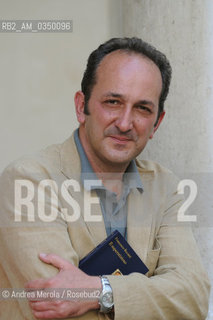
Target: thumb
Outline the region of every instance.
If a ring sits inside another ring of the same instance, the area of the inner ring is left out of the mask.
[[[70,268],[71,263],[66,260],[55,254],[50,254],[40,253],[39,256],[40,260],[48,264],[50,264],[59,269],[68,269],[69,266]]]

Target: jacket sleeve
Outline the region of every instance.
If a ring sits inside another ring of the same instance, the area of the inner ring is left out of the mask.
[[[127,276],[108,276],[111,285],[113,290],[115,314],[115,320],[131,319],[137,320],[141,319],[150,320],[202,320],[206,319],[208,309],[209,289],[210,291],[209,281],[200,259],[196,244],[191,231],[190,226],[177,220],[178,211],[184,200],[176,191],[177,184],[173,182],[172,186],[168,186],[168,192],[165,201],[164,209],[162,213],[159,222],[157,216],[155,219],[156,223],[155,228],[155,246],[157,242],[157,247],[151,248],[153,253],[159,257],[154,265],[150,264],[151,270],[151,277],[137,273],[133,273]]]
[[[40,261],[38,257],[38,253],[54,253],[72,262],[73,264],[78,265],[78,257],[71,243],[67,229],[67,224],[61,217],[58,211],[57,194],[57,186],[53,186],[52,191],[47,187],[45,190],[45,200],[41,196],[38,202],[39,185],[40,181],[51,179],[46,169],[36,162],[31,160],[23,163],[17,163],[7,168],[3,173],[0,179],[0,263],[1,287],[8,288],[18,288],[23,289],[24,285],[27,281],[39,278],[48,278],[54,276],[58,271],[57,269]],[[7,299],[9,300],[1,301],[1,309],[4,314],[4,319],[15,319],[19,320],[23,319],[30,320],[34,319],[28,304],[27,299],[21,299],[16,301]],[[29,197],[28,202],[20,208],[17,197],[19,197],[20,189],[20,183],[24,184],[28,184],[28,189],[22,188],[22,197],[25,198]],[[39,202],[45,204],[46,216],[38,216],[38,208]],[[81,317],[83,319],[97,319],[97,312],[92,311],[86,315]],[[52,222],[48,220],[47,214],[51,214],[51,210],[57,211],[57,216]]]

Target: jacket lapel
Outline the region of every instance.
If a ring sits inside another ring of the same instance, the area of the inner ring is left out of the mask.
[[[81,215],[80,220],[76,222],[87,228],[92,239],[94,246],[97,246],[100,242],[106,238],[106,234],[104,222],[100,205],[98,198],[95,191],[87,191],[83,186],[81,180],[81,170],[80,159],[74,140],[74,133],[70,138],[63,143],[60,153],[61,159],[61,170],[64,175],[69,179],[75,179],[81,188],[78,192],[74,192],[70,187],[68,190],[70,194],[77,202],[80,208]],[[95,201],[95,203],[92,202]]]
[[[145,262],[147,257],[148,249],[149,251],[150,241],[152,236],[153,222],[152,208],[150,208],[150,202],[147,198],[152,196],[148,194],[150,189],[148,185],[153,174],[153,172],[145,172],[142,176],[142,180],[144,188],[144,190],[142,194],[137,190],[132,191],[129,197],[128,204],[127,230],[127,240],[136,252],[141,259]]]

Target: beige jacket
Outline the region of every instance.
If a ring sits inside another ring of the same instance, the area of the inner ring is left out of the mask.
[[[48,148],[35,157],[22,159],[9,166],[3,173],[0,182],[0,283],[2,288],[23,288],[25,282],[32,279],[49,277],[57,273],[56,269],[41,262],[38,258],[38,252],[55,253],[77,265],[80,259],[101,242],[106,236],[104,222],[85,222],[84,214],[88,209],[85,204],[85,197],[89,194],[84,189],[80,181],[80,162],[73,136],[60,145],[54,145]],[[137,190],[131,193],[128,200],[128,220],[127,225],[128,231],[127,240],[148,267],[149,276],[136,273],[126,276],[108,276],[113,290],[116,320],[174,320],[198,320],[205,319],[208,307],[209,285],[208,279],[200,261],[196,246],[189,227],[177,222],[177,212],[183,201],[176,191],[178,182],[172,173],[153,162],[137,161],[138,168],[145,189],[142,194]],[[4,300],[0,301],[0,320],[13,320],[34,319],[26,300]],[[21,214],[18,207],[14,208],[15,196],[15,182],[19,179],[27,179],[33,183],[35,193],[32,202],[35,210],[31,212],[30,219],[35,220],[29,223],[29,213],[23,205]],[[57,201],[53,204],[50,199],[50,190],[46,189],[45,205],[47,210],[51,207],[57,211],[57,217],[54,222],[43,221],[38,215],[38,185],[42,179],[49,179],[54,180],[52,197]],[[77,180],[77,187],[69,186],[67,194],[72,197],[73,203],[67,201],[60,191],[60,187],[64,180]],[[73,222],[66,222],[64,218],[64,208],[68,209],[67,214],[72,216],[74,207],[80,210],[80,218]],[[96,311],[91,311],[78,319],[104,319],[107,317]],[[99,204],[91,204],[91,215],[101,215],[101,210]],[[21,219],[21,223],[13,221],[16,213],[16,219]]]

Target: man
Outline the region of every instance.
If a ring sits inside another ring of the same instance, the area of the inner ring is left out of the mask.
[[[1,254],[3,287],[21,288],[25,285],[28,290],[57,288],[106,290],[109,300],[105,301],[101,297],[96,299],[49,301],[44,299],[34,301],[30,298],[29,307],[26,300],[6,301],[2,308],[2,319],[53,319],[57,318],[100,319],[139,319],[154,320],[167,319],[192,320],[205,319],[208,307],[209,283],[201,262],[189,227],[178,223],[178,211],[184,201],[177,191],[178,181],[171,172],[153,162],[135,160],[159,126],[164,116],[164,102],[168,93],[171,75],[171,68],[165,56],[150,45],[137,38],[126,38],[122,39],[112,39],[102,45],[90,55],[82,83],[82,91],[78,91],[74,97],[79,128],[64,144],[51,146],[35,157],[23,159],[8,167],[2,175],[0,187],[1,205]],[[148,275],[133,273],[127,276],[108,275],[101,278],[87,275],[78,268],[79,260],[95,247],[115,229],[120,231],[149,269]],[[25,193],[21,195],[23,184],[26,188]]]

